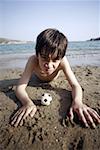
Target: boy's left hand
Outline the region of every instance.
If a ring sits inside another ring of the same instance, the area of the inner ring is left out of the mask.
[[[82,103],[79,103],[73,102],[69,112],[69,117],[70,121],[73,121],[74,116],[74,112],[76,112],[79,117],[79,119],[83,122],[86,127],[89,127],[89,125],[93,127],[94,129],[96,127],[95,122],[100,123],[100,117],[98,113],[93,109]]]

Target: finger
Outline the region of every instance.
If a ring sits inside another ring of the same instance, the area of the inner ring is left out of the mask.
[[[15,123],[14,124],[15,127],[19,126],[17,125],[20,124],[20,122],[23,118],[23,116],[25,112],[24,110],[17,118]]]
[[[23,117],[20,122],[19,125],[22,126],[24,121],[29,114],[30,114],[31,110],[29,109],[27,109],[24,114]]]
[[[73,110],[74,109],[70,108],[69,115],[69,120],[72,126],[74,127],[75,123],[73,121],[74,117]]]
[[[80,108],[79,110],[79,115],[85,126],[88,127],[88,124],[86,120],[82,110]]]
[[[86,120],[91,124],[94,129],[96,126],[93,121],[92,117],[91,116],[86,109],[84,112],[85,117],[86,115]]]
[[[14,113],[16,114],[12,117],[11,121],[11,125],[13,125],[16,121],[18,117],[22,112],[23,111],[17,111],[17,113]]]
[[[90,108],[91,111],[95,113],[93,114],[97,114],[96,115],[100,120],[100,116],[94,109]]]
[[[19,114],[23,111],[19,109],[16,113],[12,116],[11,121],[14,120],[15,117],[19,115]]]
[[[17,115],[11,122],[11,126],[12,124],[13,126],[16,121],[18,117]]]
[[[28,115],[30,111],[26,110],[26,111],[23,116],[19,123],[20,126],[22,126],[24,122],[24,121]]]
[[[30,113],[30,115],[33,119],[33,117],[36,112],[36,108],[34,108]]]
[[[74,109],[70,108],[69,115],[68,115],[70,120],[73,120],[74,116],[73,114],[73,110]]]
[[[90,113],[90,114],[95,120],[96,121],[99,123],[100,123],[100,120],[97,114],[96,116],[96,113],[94,113],[93,109],[91,109],[87,111]]]
[[[25,120],[21,119],[19,125],[22,126],[24,121]]]
[[[30,114],[31,110],[27,109],[23,117],[24,120],[29,114]]]

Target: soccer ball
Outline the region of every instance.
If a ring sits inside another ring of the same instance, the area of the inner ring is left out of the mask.
[[[42,93],[41,102],[42,105],[48,105],[46,106],[50,105],[50,104],[52,100],[52,96],[48,93],[44,93],[43,95]]]

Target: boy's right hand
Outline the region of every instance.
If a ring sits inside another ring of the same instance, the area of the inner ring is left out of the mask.
[[[11,125],[15,126],[16,128],[18,125],[22,126],[23,124],[23,122],[28,115],[31,115],[29,116],[33,117],[37,110],[36,106],[32,103],[31,104],[27,104],[21,107],[14,115],[11,119]]]

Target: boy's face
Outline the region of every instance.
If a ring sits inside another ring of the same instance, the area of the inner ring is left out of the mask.
[[[59,65],[61,61],[61,59],[58,59],[54,56],[50,54],[49,56],[43,55],[38,54],[39,66],[40,68],[45,74],[49,75],[53,73],[57,68]]]

